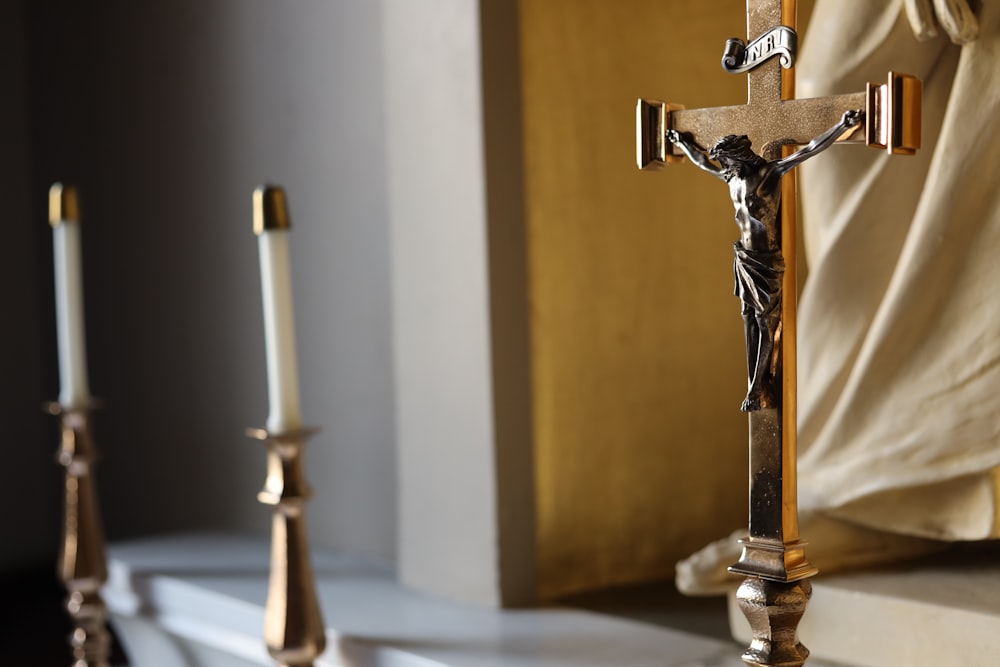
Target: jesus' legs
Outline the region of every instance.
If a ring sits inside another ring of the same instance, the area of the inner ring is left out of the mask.
[[[747,328],[753,328],[757,348],[753,350],[748,349],[748,363],[754,363],[750,378],[750,388],[741,410],[748,412],[775,405],[775,393],[772,386],[777,365],[775,339],[780,323],[780,307],[769,313],[760,315],[746,322]],[[748,343],[750,338],[748,331]]]
[[[760,380],[766,371],[762,372],[761,355],[765,351],[761,348],[767,347],[766,337],[762,335],[762,331],[760,326],[762,318],[758,317],[753,308],[745,305],[742,313],[744,321],[747,359],[748,393],[741,406],[741,411],[748,412],[760,409],[760,397],[761,391]]]

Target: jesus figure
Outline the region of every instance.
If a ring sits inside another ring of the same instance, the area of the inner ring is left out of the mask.
[[[778,406],[778,392],[774,378],[778,375],[780,360],[782,282],[785,266],[781,251],[779,216],[782,176],[800,163],[824,150],[862,121],[864,114],[862,110],[851,110],[844,113],[840,122],[791,155],[771,162],[753,152],[748,136],[729,135],[723,138],[708,152],[697,145],[689,134],[668,130],[667,139],[682,150],[694,164],[728,183],[741,238],[735,244],[735,293],[741,299],[746,341],[749,390],[740,410],[747,412]]]

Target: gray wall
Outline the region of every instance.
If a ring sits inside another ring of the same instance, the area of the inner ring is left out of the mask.
[[[0,89],[5,92],[0,108],[0,217],[4,236],[0,248],[0,280],[4,295],[0,325],[0,421],[3,425],[3,480],[0,484],[0,499],[6,512],[0,548],[0,569],[52,557],[58,534],[58,507],[59,481],[53,457],[58,443],[41,410],[43,398],[53,398],[56,394],[45,395],[46,380],[55,370],[42,353],[50,341],[54,360],[54,335],[49,335],[38,295],[52,290],[51,276],[43,272],[39,258],[45,253],[51,254],[42,221],[37,228],[27,224],[30,207],[29,184],[28,107],[25,83],[26,60],[25,13],[21,3],[5,3],[0,11]]]
[[[33,169],[20,211],[13,207],[18,281],[7,280],[22,315],[0,333],[5,348],[25,350],[5,372],[5,404],[17,407],[18,438],[6,448],[24,448],[14,463],[22,485],[2,489],[7,506],[20,501],[19,487],[31,488],[37,529],[30,535],[16,524],[2,542],[22,544],[8,561],[36,557],[52,544],[54,467],[55,430],[32,411],[42,400],[58,394],[45,192],[53,180],[77,183],[81,188],[87,330],[92,390],[108,404],[98,415],[98,442],[105,456],[97,469],[109,539],[198,528],[268,532],[268,511],[254,500],[264,474],[264,451],[242,435],[244,427],[262,425],[267,414],[258,266],[250,215],[251,190],[262,181],[285,185],[294,228],[292,245],[303,406],[306,422],[324,428],[307,451],[310,478],[317,492],[310,506],[314,544],[394,559],[396,516],[385,141],[379,3],[362,0],[283,3],[255,0],[138,3],[34,0],[21,4],[30,134],[26,149]],[[23,175],[28,158],[5,157],[3,186]],[[16,67],[4,58],[3,82],[17,80]],[[0,105],[15,117],[2,128],[18,127],[17,108]]]

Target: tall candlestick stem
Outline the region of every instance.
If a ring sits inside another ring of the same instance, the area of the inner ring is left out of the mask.
[[[69,638],[74,660],[71,667],[109,667],[111,639],[107,626],[107,608],[99,592],[107,578],[103,528],[97,500],[93,469],[97,455],[90,424],[90,407],[70,408],[51,402],[46,409],[61,420],[62,438],[57,460],[65,469],[65,512],[59,568],[59,576],[67,591],[66,608],[73,624],[73,631]]]
[[[265,429],[248,429],[247,436],[265,442],[268,450],[268,472],[264,487],[258,495],[259,502],[273,507],[271,561],[265,616],[264,638],[270,655],[282,667],[313,667],[314,660],[324,652],[326,645],[325,627],[318,600],[308,541],[305,505],[311,493],[305,475],[304,448],[306,440],[317,431],[310,429],[281,433],[272,433]]]

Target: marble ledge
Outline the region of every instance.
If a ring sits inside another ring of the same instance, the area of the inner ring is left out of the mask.
[[[401,588],[386,565],[325,553],[315,553],[314,562],[328,638],[328,648],[315,667],[625,667],[743,667],[738,644],[576,609],[563,608],[499,611],[472,607]],[[188,535],[114,544],[109,549],[109,581],[104,591],[116,630],[135,667],[237,667],[272,666],[261,638],[266,591],[268,546],[264,540],[216,535]]]

